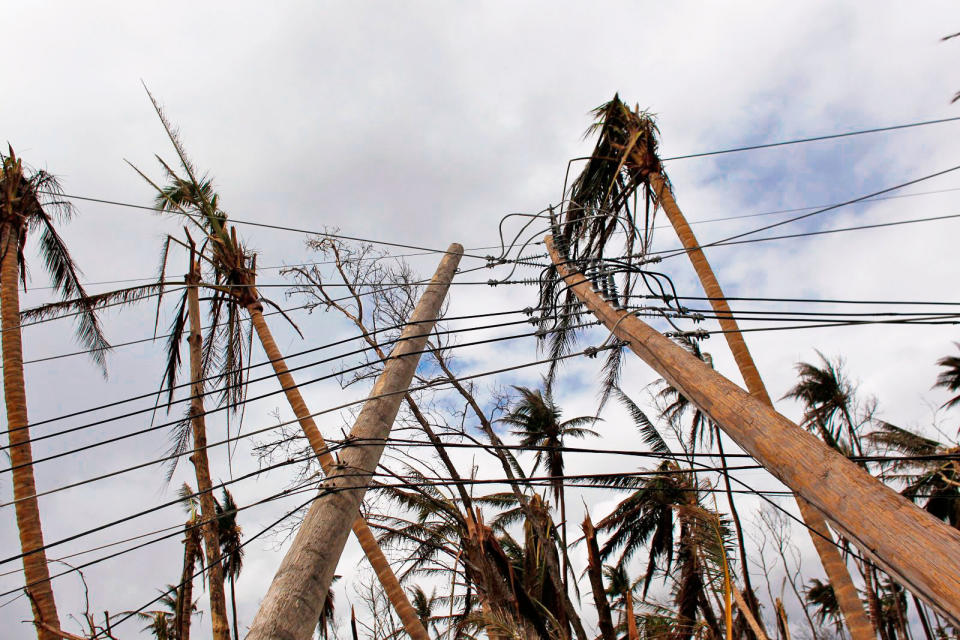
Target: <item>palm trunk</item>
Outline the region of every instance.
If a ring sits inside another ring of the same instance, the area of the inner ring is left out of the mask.
[[[190,350],[191,388],[191,400],[190,409],[194,446],[194,453],[189,457],[194,466],[202,518],[205,524],[201,527],[208,566],[209,598],[213,640],[230,640],[230,630],[226,608],[223,568],[220,555],[218,524],[207,453],[207,444],[204,413],[202,373],[202,344],[198,286],[200,280],[199,265],[194,262],[191,255],[191,271],[186,277],[188,288],[188,312],[190,323],[190,334],[188,340]]]
[[[599,549],[595,534],[595,530],[588,512],[582,524],[587,551],[588,562],[587,571],[598,616],[598,625],[603,640],[618,640],[612,622],[612,616],[603,583]]]
[[[25,581],[35,619],[58,630],[60,623],[52,589],[44,546],[33,468],[32,450],[28,424],[23,365],[18,284],[20,275],[18,262],[19,234],[17,229],[8,223],[0,228],[2,252],[0,264],[0,320],[2,324],[2,347],[3,381],[6,410],[16,518],[19,533]],[[49,630],[37,625],[38,640],[55,640],[59,637]],[[12,217],[13,211],[6,211],[5,216]]]
[[[279,380],[287,399],[325,474],[329,475],[336,463],[306,405],[263,316],[261,302],[255,301],[247,306],[251,321],[263,348]],[[430,640],[428,635],[368,525],[359,514],[352,524],[352,529],[386,594],[408,634],[415,640]]]
[[[681,241],[719,320],[720,325],[748,391],[754,397],[772,407],[773,405],[742,335],[712,269],[698,243],[662,174],[655,173],[650,175],[650,185]],[[834,588],[839,605],[853,640],[873,640],[877,637],[860,601],[846,565],[835,546],[824,519],[813,510],[805,507],[803,499],[796,497],[804,521],[811,532],[811,537],[829,581]]]
[[[192,593],[193,589],[194,569],[197,553],[198,542],[196,532],[193,528],[196,523],[196,518],[192,518],[186,524],[186,530],[184,542],[184,558],[181,577],[181,582],[178,591],[176,618],[177,640],[189,640],[193,605]]]
[[[718,450],[721,460],[721,468],[725,483],[725,489],[735,529],[741,561],[741,567],[744,584],[744,603],[749,610],[750,617],[755,621],[760,620],[759,605],[751,584],[743,531],[732,493],[729,471],[725,454],[722,443],[722,437],[719,427],[712,425],[717,442]],[[758,637],[753,625],[749,625],[748,640],[750,640],[752,635]]]
[[[626,594],[626,607],[628,638],[628,640],[640,640],[638,630],[636,623],[636,617],[634,612],[632,590],[628,587]]]
[[[235,592],[235,576],[231,573],[229,580],[230,586],[231,604],[234,636],[234,640],[239,640],[239,633]]]
[[[881,640],[889,640],[882,624],[879,599],[877,593],[877,586],[872,565],[866,562],[862,563],[862,573],[864,580],[864,586],[867,598],[868,608],[870,619],[874,627],[879,633]]]

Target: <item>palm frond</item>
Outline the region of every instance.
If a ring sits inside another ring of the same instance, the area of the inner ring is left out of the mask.
[[[653,423],[639,407],[619,388],[614,388],[614,391],[621,404],[626,408],[632,419],[636,428],[640,431],[642,439],[652,452],[660,454],[670,454],[671,450],[658,431]]]

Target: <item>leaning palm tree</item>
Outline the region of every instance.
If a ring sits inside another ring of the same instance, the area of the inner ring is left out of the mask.
[[[678,205],[658,154],[658,130],[651,114],[632,109],[616,97],[595,110],[596,121],[591,130],[598,133],[598,141],[584,169],[572,186],[563,219],[555,225],[553,232],[569,259],[595,265],[606,259],[608,247],[615,246],[611,241],[618,228],[625,228],[624,255],[613,263],[622,276],[622,292],[628,296],[647,256],[655,212],[661,207],[675,229],[709,299],[748,391],[754,397],[771,406],[771,400],[711,266]],[[866,640],[875,634],[865,614],[846,566],[837,550],[823,516],[799,497],[798,505],[829,579],[834,586],[853,640]],[[564,291],[553,266],[544,275],[540,301],[549,309],[562,294],[574,310],[578,308],[571,288]],[[576,320],[576,313],[566,313],[559,324],[559,330],[552,333],[550,352],[556,356],[566,353],[571,343],[571,327]],[[616,385],[620,349],[612,349],[608,363],[607,388]],[[641,196],[644,204],[641,208],[637,203]]]
[[[220,206],[218,194],[214,192],[211,180],[198,172],[187,156],[177,134],[155,99],[148,93],[156,112],[176,152],[181,173],[159,158],[167,181],[165,186],[160,186],[138,169],[133,167],[157,192],[157,202],[159,210],[184,216],[202,235],[198,257],[205,267],[203,284],[230,319],[238,318],[241,310],[245,311],[301,427],[325,472],[333,468],[335,463],[264,318],[264,303],[272,306],[296,327],[277,304],[261,295],[256,286],[256,255],[245,248],[238,238],[235,228],[229,226],[227,215]],[[427,635],[369,528],[359,514],[352,528],[407,631],[418,640],[427,640]],[[236,393],[242,393],[242,382],[229,387]]]
[[[55,177],[42,170],[30,171],[8,145],[8,155],[0,154],[0,257],[0,309],[2,317],[3,380],[17,524],[19,530],[25,580],[36,618],[52,628],[59,628],[60,624],[47,566],[33,470],[24,378],[20,324],[19,285],[26,287],[27,266],[25,257],[27,234],[38,232],[43,263],[61,297],[82,300],[76,334],[98,365],[104,366],[105,351],[109,348],[85,291],[80,283],[79,272],[55,227],[55,222],[64,222],[72,216],[73,209],[60,195],[60,187]],[[52,640],[57,636],[38,624],[38,634],[41,640]]]
[[[583,416],[561,421],[561,410],[554,400],[549,386],[543,391],[520,386],[514,386],[520,397],[510,410],[500,421],[514,428],[513,433],[520,437],[519,446],[536,448],[532,475],[542,463],[551,481],[553,495],[560,508],[561,536],[563,549],[567,549],[566,504],[563,477],[564,473],[563,446],[564,438],[584,438],[588,436],[599,437],[598,433],[585,427],[597,422],[599,417]],[[564,581],[568,570],[567,557],[564,552]]]

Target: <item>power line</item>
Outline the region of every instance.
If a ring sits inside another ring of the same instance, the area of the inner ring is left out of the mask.
[[[177,424],[178,421],[149,427],[96,442],[70,450],[35,459],[31,462],[0,469],[1,474],[18,468],[30,466],[77,453]],[[430,382],[398,392],[387,393],[352,401],[310,414],[310,417],[326,414],[363,403],[367,400],[402,393],[408,393],[453,383],[450,378],[440,378]],[[527,363],[471,375],[455,377],[458,382],[511,371],[550,362],[552,359],[544,359]],[[279,423],[244,434],[207,444],[207,449],[225,444],[237,439],[250,437],[283,426],[299,421],[295,419]],[[195,451],[195,449],[164,457],[134,467],[141,468],[183,456]],[[454,347],[469,346],[534,335],[534,333],[504,338],[495,338],[464,345],[454,345]],[[595,354],[597,350],[613,348],[613,346],[604,346],[597,348],[590,347],[583,352],[577,352],[564,357],[564,358]],[[331,375],[295,385],[298,387],[337,375]],[[404,355],[413,355],[417,353],[429,353],[429,349],[418,352],[411,352]],[[204,412],[208,414],[223,409],[215,409]],[[246,400],[251,401],[267,395],[274,395],[275,392],[260,397]],[[73,485],[86,484],[85,480]],[[114,473],[106,476],[118,475]],[[365,364],[359,367],[369,366]]]
[[[42,435],[31,437],[31,443],[105,424],[136,415],[155,411],[158,407],[148,407],[62,430]],[[450,335],[531,323],[528,319],[516,321],[456,329],[434,331],[431,335]],[[391,357],[380,358],[300,383],[291,388],[296,388],[362,369],[368,366],[384,362]],[[293,372],[338,360],[351,355],[358,355],[375,349],[369,345],[356,350],[289,368],[288,372]],[[65,418],[125,403],[131,400],[128,399],[46,420],[42,422],[7,430],[7,434],[14,431],[52,422]],[[282,389],[242,400],[244,401],[206,410],[201,415],[206,415],[230,409],[236,406],[281,393],[286,389]],[[516,336],[508,336],[450,346],[449,348],[459,348],[535,335],[535,332]],[[241,384],[264,381],[276,377],[276,374],[269,374],[248,380]],[[150,430],[157,429],[178,424],[181,420],[177,420],[152,426]],[[169,406],[188,402],[197,396],[190,396],[169,402]],[[388,346],[401,341],[400,336],[383,342],[379,346]],[[161,391],[134,397],[134,400],[157,395],[166,391]],[[295,356],[326,348],[328,344],[293,355]],[[217,392],[223,392],[237,385],[227,385],[222,389],[218,389]],[[179,388],[191,385],[191,381],[173,387]],[[12,448],[11,445],[0,445],[0,450]],[[265,365],[273,361],[268,361],[249,367]],[[417,353],[430,353],[429,348]],[[350,338],[339,341],[341,343],[354,339]],[[205,379],[210,379],[219,377],[215,375]],[[0,469],[1,473],[9,469]],[[430,319],[422,322],[431,322]],[[487,314],[477,314],[482,316]]]
[[[695,225],[796,212],[822,208],[830,205],[821,204],[783,209],[772,210],[740,215],[717,217],[688,221],[689,226]],[[868,199],[864,203],[908,198],[960,191],[959,187],[880,197]],[[287,265],[266,265],[257,267],[258,272],[291,268],[335,264],[335,260],[301,262]],[[144,276],[146,277],[83,282],[83,287],[136,282],[151,282],[156,280],[156,276]],[[400,254],[385,254],[376,256],[356,258],[360,261],[374,261],[382,259],[395,259],[431,255],[435,253],[431,251],[423,251]],[[466,251],[478,251],[496,249],[503,249],[502,244],[467,248]],[[52,289],[55,287],[30,287],[31,291]],[[669,225],[665,224],[652,227],[656,229],[673,228]],[[531,244],[543,244],[539,241]]]
[[[960,165],[956,165],[950,168],[936,172],[864,195],[807,213],[741,233],[697,247],[701,249],[722,244],[770,229],[834,210],[879,196],[899,189],[944,175],[960,169]],[[664,259],[689,252],[693,248],[679,250],[664,257]]]
[[[743,146],[725,149],[674,156],[660,159],[664,162],[711,156],[783,146],[806,143],[847,137],[912,128],[957,121],[960,117],[950,117],[941,119],[922,121],[890,126],[844,132],[826,135],[788,140],[770,143]]]
[[[903,220],[890,222],[869,224],[833,229],[786,234],[745,240],[727,241],[720,241],[706,245],[701,247],[718,247],[731,246],[788,239],[799,238],[862,230],[898,226],[917,223],[937,221],[960,218],[960,214],[947,215]],[[664,253],[677,252],[663,257],[664,259],[687,252],[686,248],[675,250],[664,250],[651,253]]]
[[[528,308],[519,310],[445,317],[417,322],[411,321],[380,328],[373,331],[356,335],[281,356],[283,360],[288,360],[360,339],[374,336],[378,334],[399,329],[409,324],[418,324],[422,322],[434,322],[438,321],[449,322],[461,320],[534,312],[539,309]],[[151,398],[173,390],[189,387],[194,381],[188,381],[173,386],[77,411],[40,421],[32,422],[24,428],[34,427],[142,399]],[[269,359],[246,367],[246,371],[273,363],[275,361]],[[312,362],[308,365],[302,365],[290,370],[294,371],[331,361],[330,359]],[[372,348],[368,346],[361,349],[345,353],[336,359],[365,352]],[[219,378],[218,373],[198,379],[199,382],[207,382]],[[394,339],[383,342],[381,346],[388,346],[397,341]],[[302,306],[283,310],[288,311],[305,308],[307,304]],[[518,323],[505,323],[484,328],[489,328]],[[270,375],[253,381],[263,380],[274,376]],[[442,336],[453,331],[443,330]],[[264,316],[280,313],[276,311]],[[8,430],[3,433],[9,433],[13,430]],[[169,337],[169,335],[156,338]],[[466,331],[475,329],[463,329]],[[210,329],[205,327],[201,330]]]
[[[339,239],[422,251],[434,254],[448,254],[447,250],[431,248],[422,246],[358,237],[322,231],[244,220],[231,217],[227,221],[233,224],[257,227]],[[157,213],[168,213],[160,208],[150,206],[98,198],[61,193],[56,195],[60,197],[151,211]],[[178,210],[177,214],[200,220],[202,216]],[[462,257],[486,260],[486,256],[464,253]]]

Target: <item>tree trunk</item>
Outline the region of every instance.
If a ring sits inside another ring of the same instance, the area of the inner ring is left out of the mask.
[[[406,389],[411,381],[430,332],[433,327],[463,251],[459,244],[452,244],[420,300],[355,423],[349,438],[380,443],[342,449],[339,465],[331,469],[317,499],[312,504],[266,595],[248,634],[248,640],[304,640],[310,637],[348,534],[351,522],[355,521],[368,483],[379,461]],[[424,629],[417,618],[417,628]]]
[[[193,601],[192,597],[195,563],[197,554],[198,536],[193,528],[196,523],[195,517],[186,523],[184,545],[184,558],[180,586],[178,590],[177,609],[175,618],[177,633],[177,640],[189,640],[191,622],[193,610]]]
[[[239,640],[239,636],[237,610],[235,592],[235,577],[232,573],[229,578],[230,586],[231,601],[234,639],[235,640]]]
[[[743,595],[734,585],[731,585],[732,592],[737,604],[751,629],[759,640],[768,640],[765,630],[760,625]]]
[[[739,446],[782,482],[830,518],[859,549],[879,563],[885,571],[945,613],[953,624],[960,624],[960,532],[922,510],[869,475],[864,470],[727,379],[628,312],[615,309],[590,288],[588,278],[570,269],[557,253],[550,236],[546,244],[559,275],[593,314],[648,364],[724,430]]]
[[[781,601],[778,597],[775,601],[775,609],[778,625],[778,630],[780,631],[781,635],[784,640],[791,640],[790,628],[786,614]]]
[[[331,454],[288,368],[263,316],[261,303],[255,302],[248,305],[247,309],[258,337],[284,391],[286,397],[325,474],[330,475],[337,463]],[[428,635],[368,525],[359,513],[352,525],[352,529],[386,594],[408,634],[415,640],[430,640]]]
[[[715,275],[676,201],[670,188],[661,174],[655,173],[650,176],[650,185],[685,249],[718,320],[747,389],[752,396],[772,408],[773,404]],[[855,589],[847,567],[832,541],[825,522],[804,506],[798,498],[801,515],[810,530],[811,536],[829,581],[834,588],[839,605],[853,640],[872,640],[877,638]],[[746,570],[746,558],[742,561]]]
[[[604,588],[602,577],[602,568],[599,549],[595,534],[595,529],[588,513],[585,517],[582,526],[587,549],[588,561],[587,571],[598,616],[598,624],[603,640],[617,640],[609,604]]]
[[[628,640],[640,640],[638,630],[636,623],[636,616],[634,610],[632,592],[628,584],[625,600],[626,599],[627,628],[628,632]]]
[[[20,322],[19,295],[18,230],[8,223],[0,226],[0,245],[2,249],[0,268],[0,315],[2,323],[2,346],[3,380],[15,507],[15,514],[19,533],[25,582],[29,593],[35,619],[57,629],[60,624],[49,575],[36,493],[25,389]],[[59,636],[38,624],[37,631],[39,640],[55,640]],[[11,210],[4,213],[9,217],[14,215]]]
[[[230,629],[226,607],[223,568],[221,561],[217,515],[208,460],[203,398],[202,343],[198,285],[200,278],[199,266],[191,257],[191,271],[185,276],[188,288],[188,312],[190,323],[190,334],[188,340],[190,353],[191,393],[190,415],[195,452],[189,457],[194,466],[202,518],[205,524],[201,527],[208,567],[209,598],[213,640],[230,640]]]
[[[721,460],[722,473],[725,483],[725,489],[736,534],[741,561],[741,570],[744,582],[744,603],[749,611],[748,623],[749,631],[744,630],[748,640],[754,637],[761,638],[766,636],[765,632],[757,636],[756,624],[749,623],[751,619],[756,623],[760,618],[759,603],[752,588],[742,526],[732,493],[730,476],[726,458],[722,443],[722,435],[717,425],[712,425],[717,442],[718,450]],[[745,608],[741,606],[741,613]]]

